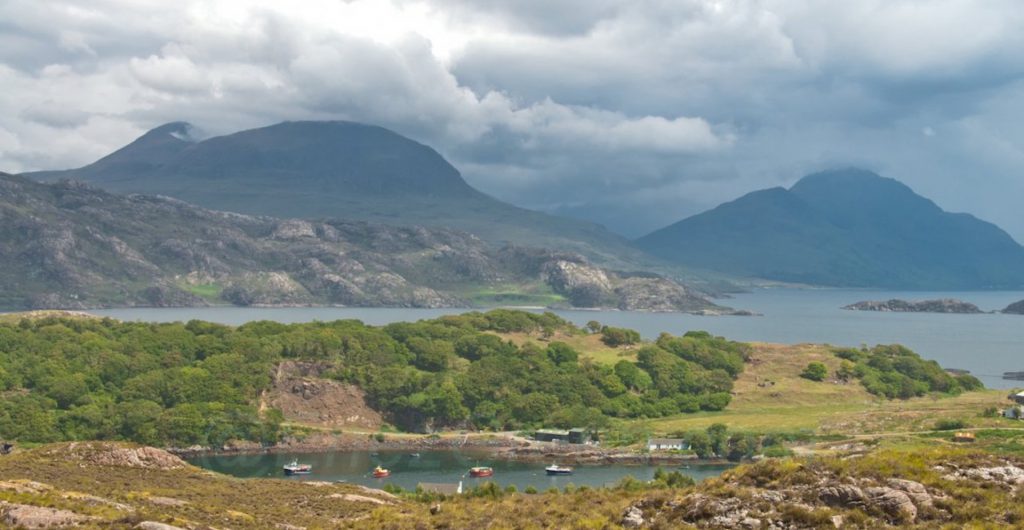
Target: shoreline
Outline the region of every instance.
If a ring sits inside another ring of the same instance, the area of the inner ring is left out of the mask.
[[[544,462],[556,460],[560,463],[578,465],[622,464],[627,465],[735,465],[724,459],[701,459],[695,455],[663,452],[650,453],[621,448],[607,448],[591,445],[538,442],[512,436],[495,434],[487,435],[442,436],[438,437],[385,434],[384,441],[378,441],[375,434],[318,434],[301,440],[295,439],[271,446],[263,446],[254,442],[234,442],[218,448],[196,446],[184,448],[164,448],[169,452],[186,459],[207,456],[219,456],[292,453],[306,454],[357,451],[446,451],[467,450],[487,452],[493,459],[524,462]]]

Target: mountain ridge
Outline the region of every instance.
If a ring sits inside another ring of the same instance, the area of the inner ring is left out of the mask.
[[[590,222],[550,215],[510,205],[475,189],[434,149],[382,127],[348,121],[294,121],[188,142],[189,124],[174,122],[155,128],[124,147],[91,164],[72,170],[30,172],[23,176],[50,182],[65,178],[86,181],[114,192],[166,195],[212,209],[288,218],[323,219],[348,219],[390,224],[448,227],[473,233],[496,246],[507,243],[563,249],[580,253],[601,264],[623,268],[647,269],[669,265],[632,247],[626,239]]]
[[[901,182],[865,170],[852,168],[820,172],[806,176],[788,189],[776,188],[756,191],[653,232],[635,241],[637,246],[659,257],[692,267],[706,268],[743,276],[795,283],[843,287],[877,287],[923,289],[988,289],[1024,287],[1024,249],[1002,229],[969,214],[948,213]]]
[[[515,246],[493,248],[472,234],[450,229],[394,226],[358,221],[284,219],[208,210],[177,199],[140,195],[116,195],[87,184],[66,180],[49,184],[0,173],[0,307],[80,309],[111,306],[316,305],[415,307],[467,307],[474,293],[505,289],[514,300],[554,305],[649,310],[713,311],[724,310],[681,284],[659,276],[640,278],[597,267],[575,253]]]

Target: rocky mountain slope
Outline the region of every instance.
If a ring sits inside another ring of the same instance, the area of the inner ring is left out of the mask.
[[[565,305],[696,311],[717,307],[680,284],[655,276],[633,277],[596,267],[577,254],[510,246],[496,248],[467,233],[448,229],[394,226],[354,221],[312,221],[252,216],[208,210],[173,199],[140,195],[120,196],[69,180],[45,185],[26,178],[0,174],[0,308],[87,308],[117,305],[188,306],[222,303],[245,305],[332,304],[354,306],[440,307],[469,305],[466,296],[476,290],[510,285],[551,294],[550,299]]]
[[[1024,249],[1002,229],[969,215],[949,213],[897,181],[864,170],[850,169],[824,172],[805,177],[789,189],[777,188],[758,191],[647,235],[636,242],[642,249],[678,263],[751,277],[798,283],[834,286],[929,289],[938,290],[992,288],[1018,288],[1024,285]]]
[[[915,301],[909,301],[897,299],[892,299],[887,301],[863,301],[845,306],[841,309],[864,311],[895,312],[916,312],[941,313],[974,314],[983,313],[975,304],[953,299],[946,299]]]
[[[595,224],[522,209],[489,197],[468,185],[455,168],[433,149],[381,127],[342,121],[287,122],[198,141],[192,139],[190,124],[178,122],[157,127],[123,148],[91,164],[78,169],[30,173],[25,176],[46,181],[68,178],[85,181],[114,192],[166,195],[208,208],[257,215],[310,219],[328,218],[366,221],[403,226],[413,225],[450,228],[466,231],[499,246],[506,243],[567,250],[585,255],[599,264],[636,266],[659,261],[630,246],[627,241]]]

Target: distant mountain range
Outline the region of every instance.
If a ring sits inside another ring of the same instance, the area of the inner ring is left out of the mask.
[[[468,231],[493,244],[509,243],[567,250],[583,254],[599,263],[633,269],[657,260],[633,248],[628,241],[591,222],[558,217],[513,206],[479,192],[465,182],[458,171],[433,149],[381,127],[342,121],[296,121],[195,141],[191,137],[192,126],[180,121],[155,128],[128,145],[95,162],[77,169],[29,173],[25,175],[44,182],[65,178],[84,181],[114,192],[168,195],[204,207],[247,214],[310,219],[324,218],[358,220],[405,226],[416,225],[452,228]]]
[[[106,157],[79,169],[30,173],[25,176],[44,181],[76,179],[116,192],[169,196],[212,209],[321,222],[331,218],[407,227],[419,226],[464,231],[479,237],[491,253],[507,244],[579,254],[603,268],[681,275],[700,268],[716,281],[725,275],[825,286],[948,289],[1014,288],[1024,286],[1024,249],[998,227],[965,214],[948,213],[899,182],[857,169],[829,171],[807,176],[790,188],[763,189],[656,231],[632,243],[595,224],[522,209],[483,194],[466,183],[456,169],[431,148],[380,127],[341,121],[315,122],[291,122],[195,141],[190,124],[179,122],[160,126]]]
[[[966,214],[948,213],[899,182],[865,170],[851,169],[822,172],[807,176],[790,188],[763,189],[656,231],[636,241],[637,246],[653,254],[687,266],[705,268],[736,275],[812,285],[925,289],[972,289],[1017,288],[1024,286],[1024,249],[999,227]]]
[[[655,275],[628,275],[602,269],[573,253],[515,246],[495,247],[470,234],[450,229],[394,226],[356,221],[312,221],[247,215],[208,210],[175,199],[138,195],[115,195],[75,181],[46,184],[0,172],[0,308],[88,308],[116,306],[284,305],[327,304],[362,306],[436,307],[496,303],[693,311],[722,309],[677,283]]]

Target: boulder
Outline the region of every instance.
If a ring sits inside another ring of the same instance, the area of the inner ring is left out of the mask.
[[[841,484],[822,488],[819,492],[819,498],[827,504],[834,506],[847,507],[861,506],[865,505],[866,495],[858,486]]]
[[[890,517],[893,521],[901,523],[913,523],[916,519],[918,510],[909,495],[896,489],[885,487],[874,487],[863,490],[868,497],[868,502]]]
[[[630,506],[624,514],[620,524],[626,528],[641,528],[645,523],[642,510],[636,506]]]

